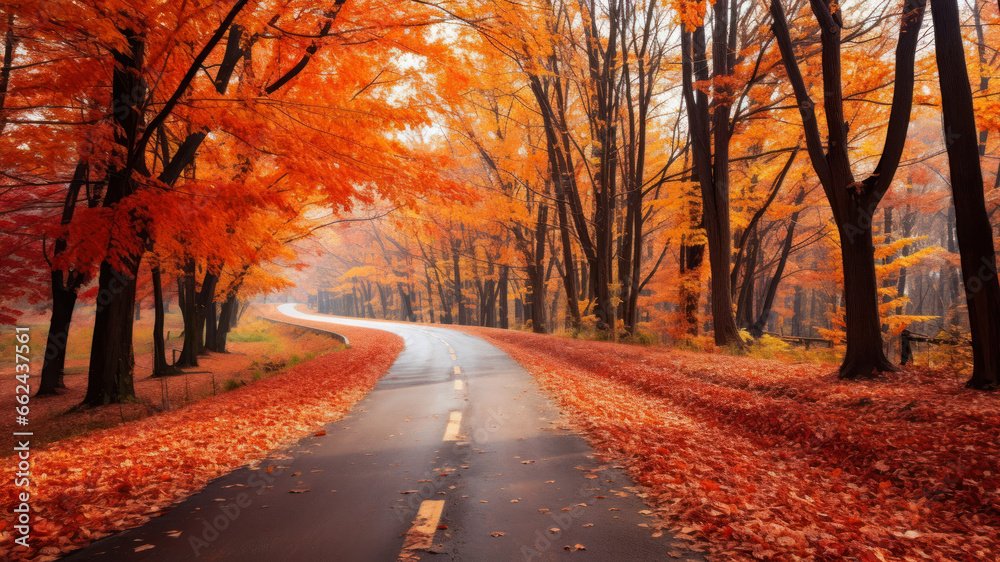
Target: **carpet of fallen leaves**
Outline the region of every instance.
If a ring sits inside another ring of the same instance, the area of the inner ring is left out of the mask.
[[[597,450],[625,466],[634,480],[649,489],[649,501],[680,538],[707,545],[716,559],[994,560],[1000,547],[1000,447],[997,443],[1000,409],[997,395],[967,390],[946,374],[917,369],[863,382],[839,382],[831,365],[801,364],[577,340],[510,331],[473,328],[467,330],[498,346],[527,368],[585,432]]]
[[[211,352],[199,357],[199,367],[184,368],[184,374],[162,378],[152,378],[152,352],[135,356],[134,384],[137,401],[106,408],[75,408],[83,401],[87,386],[87,359],[67,360],[66,387],[57,395],[31,398],[30,406],[30,429],[34,448],[62,439],[131,422],[167,409],[178,408],[224,391],[226,381],[232,379],[245,383],[251,382],[256,366],[268,376],[272,374],[271,368],[284,368],[288,354],[276,355],[270,352],[272,342],[229,342],[226,353]],[[268,332],[301,357],[308,353],[319,355],[332,350],[330,336],[275,323]],[[0,378],[0,411],[13,411],[17,405],[15,387],[19,382],[13,376]],[[17,438],[11,433],[0,433],[0,450],[11,451]],[[30,388],[37,389],[40,383],[40,368],[36,368],[29,380]],[[168,359],[171,345],[179,349],[182,340],[168,340]],[[169,396],[168,408],[164,408],[164,395]],[[6,371],[0,366],[1,372],[13,372],[12,366]]]
[[[49,560],[116,531],[136,526],[203,487],[208,481],[265,456],[271,451],[316,431],[318,426],[342,418],[381,378],[404,347],[401,338],[387,332],[339,326],[335,330],[349,337],[351,347],[302,363],[289,371],[179,409],[116,427],[57,442],[31,452],[31,551],[15,550],[18,559]],[[0,500],[1,511],[12,514],[18,489],[5,485]],[[14,544],[11,518],[0,519],[0,541],[6,545]],[[15,473],[15,457],[3,461],[4,474]],[[330,329],[329,324],[314,327]]]

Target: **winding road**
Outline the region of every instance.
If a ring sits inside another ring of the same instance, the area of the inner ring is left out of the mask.
[[[343,420],[326,425],[326,436],[305,438],[277,456],[280,460],[235,470],[142,526],[107,537],[67,557],[71,560],[189,560],[291,561],[334,560],[354,561],[429,560],[626,560],[703,559],[653,528],[655,521],[626,476],[616,468],[600,466],[590,445],[564,425],[559,412],[541,393],[529,374],[507,355],[481,339],[449,329],[401,323],[368,321],[307,314],[290,304],[278,308],[291,322],[300,319],[386,330],[402,336],[406,347],[384,378]]]

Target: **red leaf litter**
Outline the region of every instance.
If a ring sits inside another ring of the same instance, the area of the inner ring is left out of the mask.
[[[919,369],[883,376],[881,380],[849,383],[836,380],[832,365],[801,364],[568,339],[520,332],[473,328],[467,330],[490,341],[521,363],[558,402],[599,452],[624,465],[633,479],[650,491],[647,499],[679,536],[710,551],[715,559],[834,560],[995,560],[1000,552],[1000,448],[997,443],[1000,409],[997,395],[967,390],[953,376]]]
[[[388,332],[339,326],[334,329],[348,337],[351,347],[303,363],[286,372],[179,409],[124,425],[57,442],[31,452],[30,516],[31,520],[30,549],[14,545],[15,534],[10,516],[18,502],[14,494],[24,489],[5,485],[0,501],[5,516],[0,521],[0,540],[17,559],[50,560],[118,530],[138,526],[166,507],[199,490],[212,479],[266,456],[270,451],[318,431],[318,426],[342,418],[381,378],[404,347],[402,339]],[[16,472],[16,458],[7,457],[2,471],[11,477]],[[314,327],[330,328],[328,323]]]

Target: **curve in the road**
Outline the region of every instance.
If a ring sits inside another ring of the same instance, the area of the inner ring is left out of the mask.
[[[688,559],[702,558],[653,529],[656,523],[629,480],[617,469],[600,466],[587,442],[564,427],[558,410],[541,393],[527,372],[503,352],[475,336],[439,327],[332,317],[301,312],[295,305],[281,305],[277,310],[291,318],[391,331],[404,339],[406,347],[388,373],[345,419],[325,426],[326,436],[306,438],[282,454],[283,460],[234,471],[145,525],[101,540],[69,557],[75,559],[140,560],[330,560],[389,561],[433,556],[437,560],[661,560],[682,551]]]

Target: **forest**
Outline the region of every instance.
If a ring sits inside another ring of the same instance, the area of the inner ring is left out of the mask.
[[[52,313],[39,394],[57,392],[76,302],[96,304],[86,404],[116,403],[133,396],[132,322],[144,309],[156,315],[154,375],[197,364],[200,352],[225,350],[230,322],[243,302],[285,290],[325,312],[371,318],[522,329],[608,339],[739,350],[762,336],[815,340],[842,353],[841,378],[867,378],[896,369],[904,337],[936,338],[967,350],[961,366],[972,388],[996,388],[1000,374],[1000,301],[995,252],[1000,201],[1000,101],[998,4],[981,0],[810,2],[609,1],[455,2],[334,0],[328,7],[295,0],[161,3],[110,1],[4,3],[3,66],[0,75],[0,231],[0,320],[11,325],[30,307]],[[164,353],[162,315],[173,301],[184,314],[184,349],[175,363]]]
[[[460,559],[671,559],[861,560],[990,559],[1000,546],[1000,451],[996,446],[1000,376],[1000,3],[989,0],[184,0],[0,0],[0,325],[6,341],[0,402],[17,425],[3,439],[11,481],[0,498],[0,551],[28,559],[186,559],[211,551],[213,559]]]

